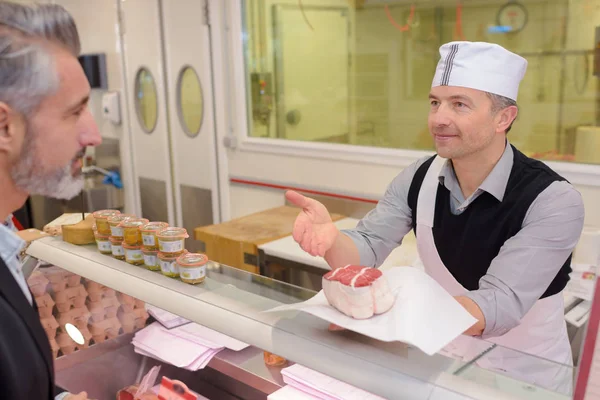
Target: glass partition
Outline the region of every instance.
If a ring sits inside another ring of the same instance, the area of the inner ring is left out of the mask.
[[[248,0],[243,2],[243,13],[250,136],[432,151],[433,145],[427,128],[428,94],[439,55],[438,48],[442,43],[458,40],[495,42],[528,59],[528,70],[520,88],[518,100],[520,113],[509,135],[510,141],[529,156],[549,160],[600,163],[600,153],[593,150],[600,146],[597,103],[599,87],[598,73],[594,74],[594,47],[600,37],[596,33],[600,18],[600,3],[586,0],[551,0],[540,2],[519,2],[491,0],[472,1],[440,0],[426,2],[345,0]]]
[[[481,341],[481,347],[472,353],[476,355],[467,362],[460,362],[440,354],[429,356],[418,349],[401,342],[383,342],[349,331],[329,333],[327,321],[302,312],[288,311],[284,314],[263,313],[278,305],[303,301],[314,296],[315,292],[217,263],[209,261],[205,281],[197,285],[190,285],[148,270],[142,266],[134,266],[98,253],[96,246],[74,246],[54,238],[47,238],[39,241],[52,247],[66,263],[81,262],[80,271],[84,276],[86,271],[101,270],[104,277],[112,276],[144,290],[148,294],[166,290],[173,291],[195,303],[194,310],[202,310],[204,305],[223,311],[223,316],[237,315],[243,318],[239,321],[251,320],[263,326],[271,327],[271,341],[276,349],[284,348],[292,336],[306,348],[328,349],[337,354],[347,354],[353,359],[361,359],[364,368],[380,371],[403,380],[398,385],[415,385],[415,390],[429,391],[437,385],[454,391],[456,386],[446,387],[443,380],[453,376],[470,380],[486,388],[510,393],[518,398],[533,391],[545,395],[544,399],[557,398],[568,398],[574,368],[567,366],[560,366],[531,355],[519,353]],[[496,368],[495,360],[513,358],[527,367],[520,372],[519,368],[507,371]],[[557,387],[548,384],[548,380],[537,381],[533,372],[548,369],[560,372],[549,378],[552,383],[565,382]],[[161,308],[160,294],[145,298],[147,303]],[[505,388],[506,382],[514,382]],[[418,386],[417,381],[426,384]]]

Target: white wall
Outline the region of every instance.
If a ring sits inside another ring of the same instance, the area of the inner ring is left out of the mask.
[[[77,0],[53,0],[52,2],[63,6],[69,11],[75,20],[79,33],[82,46],[82,54],[91,53],[105,53],[108,79],[108,91],[120,91],[122,123],[116,126],[102,117],[102,96],[106,91],[93,88],[90,100],[90,107],[103,137],[116,139],[120,140],[121,170],[122,179],[125,189],[125,213],[135,213],[136,208],[135,203],[131,154],[125,94],[124,93],[124,78],[121,61],[121,51],[118,30],[118,23],[117,0],[95,0],[91,1]]]
[[[383,195],[387,186],[402,168],[363,164],[358,162],[331,161],[289,156],[279,156],[254,152],[238,151],[230,153],[230,175],[259,180],[276,181],[308,188],[326,189],[334,193],[350,193],[379,198]],[[284,204],[283,191],[244,186],[235,184],[230,187],[231,218],[235,218]],[[582,195],[584,200],[586,213],[585,225],[600,228],[600,187],[575,185]]]

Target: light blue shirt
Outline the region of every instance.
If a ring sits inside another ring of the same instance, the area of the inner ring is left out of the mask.
[[[482,336],[484,339],[502,335],[519,324],[521,319],[543,294],[576,245],[584,225],[584,206],[580,193],[566,181],[555,181],[539,194],[527,211],[520,232],[505,242],[497,257],[493,260],[486,274],[479,282],[479,289],[468,292],[466,296],[473,300],[480,308],[486,320],[486,326]],[[412,211],[408,205],[408,192],[416,171],[430,156],[419,160],[403,170],[392,182],[378,205],[361,220],[355,229],[341,231],[353,240],[359,251],[361,265],[379,267],[395,247],[400,245],[404,236],[412,229]],[[488,192],[499,201],[503,201],[514,160],[513,148],[507,142],[504,153],[486,179],[472,195],[465,199],[451,163],[447,163],[439,175],[439,183],[447,188],[451,195],[450,209],[453,214],[462,214],[483,192]],[[469,251],[468,246],[459,251]]]
[[[0,223],[0,255],[31,305],[33,305],[33,299],[22,271],[22,267],[19,256],[20,252],[26,243],[10,229],[12,228]]]

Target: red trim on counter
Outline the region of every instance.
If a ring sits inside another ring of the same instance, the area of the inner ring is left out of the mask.
[[[233,183],[242,184],[252,186],[283,190],[293,190],[299,192],[310,194],[330,197],[338,199],[357,201],[374,204],[378,204],[378,201],[370,199],[353,196],[344,195],[335,193],[295,187],[257,181],[241,179],[237,178],[230,178],[230,182]]]

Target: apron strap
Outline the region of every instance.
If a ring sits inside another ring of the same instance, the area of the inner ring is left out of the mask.
[[[434,220],[436,198],[439,181],[439,175],[447,161],[447,159],[436,155],[433,161],[429,167],[421,186],[418,197],[417,204],[417,225],[424,225],[432,228]]]

